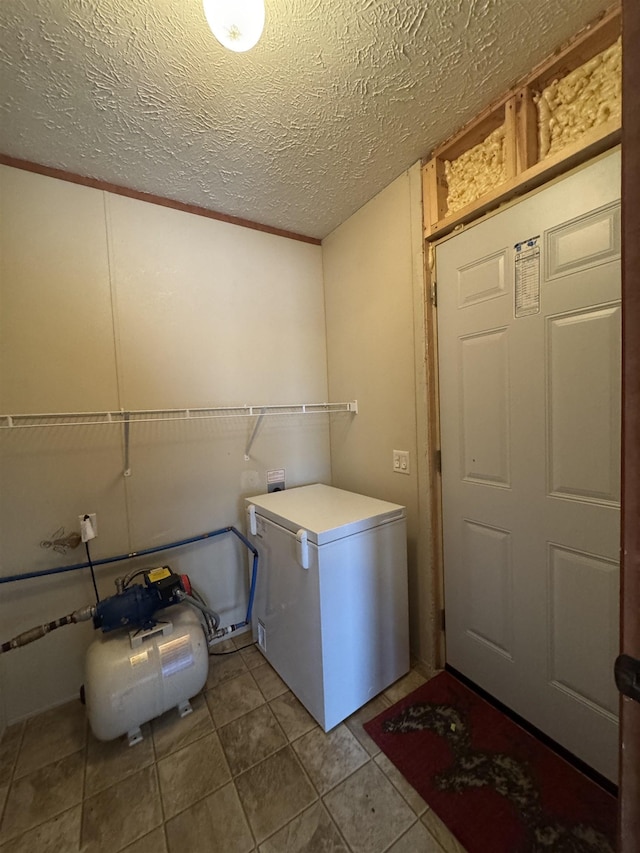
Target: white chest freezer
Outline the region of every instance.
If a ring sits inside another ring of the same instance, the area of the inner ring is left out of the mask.
[[[326,732],[409,671],[408,594],[406,552],[406,511],[402,506],[317,484],[246,499],[248,537],[259,551],[259,570],[253,610],[254,640],[272,666]]]

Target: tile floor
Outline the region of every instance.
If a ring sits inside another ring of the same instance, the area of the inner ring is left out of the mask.
[[[73,702],[11,727],[0,743],[0,853],[217,853],[425,853],[464,853],[463,849],[364,732],[363,723],[425,681],[415,670],[329,733],[325,735],[245,635],[216,647],[216,651],[238,649],[233,654],[212,657],[206,689],[192,701],[194,712],[180,720],[175,710],[143,727],[145,740],[131,749],[121,740],[101,744],[90,733],[82,704]]]

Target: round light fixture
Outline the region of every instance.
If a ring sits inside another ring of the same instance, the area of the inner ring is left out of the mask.
[[[225,47],[236,52],[243,52],[253,48],[260,38],[264,27],[265,19],[265,11],[264,0],[203,0],[204,11],[208,24],[217,40]]]

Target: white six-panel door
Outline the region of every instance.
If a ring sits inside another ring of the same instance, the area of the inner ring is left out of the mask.
[[[620,155],[617,151],[440,245],[436,251],[437,270],[447,662],[610,779],[615,778],[617,762],[617,697],[612,672],[618,647],[620,391]]]

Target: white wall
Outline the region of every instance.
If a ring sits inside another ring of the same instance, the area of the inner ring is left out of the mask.
[[[2,672],[2,667],[0,664],[0,741],[7,727],[6,714],[6,692],[4,688],[4,678]]]
[[[328,399],[321,248],[5,167],[0,167],[0,414],[308,402]],[[39,545],[61,527],[67,532],[78,529],[77,514],[97,511],[99,534],[91,549],[94,559],[137,550],[232,524],[242,526],[242,497],[265,491],[266,470],[286,468],[288,485],[331,480],[328,415],[266,418],[255,441],[250,462],[243,455],[255,423],[248,419],[140,424],[131,426],[130,477],[125,479],[122,428],[114,425],[0,430],[0,574],[7,575],[84,561],[82,549],[60,555]],[[93,629],[86,624],[64,628],[35,643],[2,656],[3,691],[10,723],[76,695],[82,680],[82,660]],[[164,563],[189,573],[227,623],[244,617],[247,587],[246,553],[233,537],[226,536],[152,557],[144,565]],[[0,585],[0,641],[92,601],[92,586],[86,571]],[[100,593],[112,594],[112,579],[130,566],[98,569]]]
[[[359,413],[356,419],[331,424],[331,449],[333,485],[402,504],[407,506],[411,645],[414,656],[432,670],[436,656],[431,641],[434,602],[429,546],[430,521],[428,500],[427,425],[424,313],[424,269],[420,164],[416,164],[322,241],[327,323],[329,390],[331,398],[358,399]],[[392,471],[392,450],[409,450],[411,472],[408,476]]]

